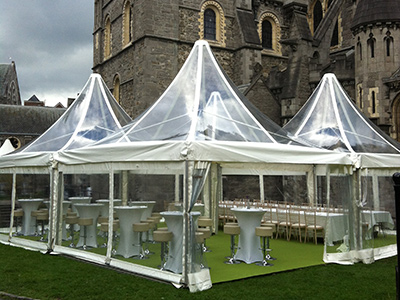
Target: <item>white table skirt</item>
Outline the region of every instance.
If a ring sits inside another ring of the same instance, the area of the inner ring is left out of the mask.
[[[166,223],[169,231],[173,233],[172,241],[169,244],[169,251],[167,260],[164,268],[177,274],[182,273],[183,236],[183,213],[179,211],[168,211],[159,213],[164,217]],[[200,215],[200,212],[192,212],[191,214],[193,217],[195,223]]]
[[[100,200],[96,200],[96,204],[97,203],[103,204],[103,206],[101,210],[100,215],[103,217],[109,217],[109,206],[110,200],[108,199],[98,199]],[[120,199],[114,199],[113,201],[114,207],[116,206],[120,206],[122,202],[122,200]]]
[[[235,259],[242,261],[248,264],[261,261],[263,260],[263,254],[260,245],[260,237],[256,236],[255,231],[256,227],[260,226],[262,218],[266,211],[265,209],[251,208],[250,209],[244,208],[232,208],[232,211],[235,215],[238,221],[240,228],[239,240],[238,245],[238,249],[235,255]]]
[[[22,234],[25,236],[34,235],[36,231],[36,218],[31,216],[31,212],[38,209],[40,205],[43,201],[43,199],[20,199],[18,200],[17,200],[21,206],[24,212],[24,215],[22,221]]]
[[[116,250],[116,254],[122,256],[126,258],[139,255],[141,250],[139,244],[139,233],[133,231],[133,223],[140,223],[142,215],[147,208],[147,206],[117,206],[113,208],[116,212],[119,219],[120,224],[120,237],[118,246]]]
[[[80,218],[89,218],[93,219],[93,224],[86,227],[86,245],[90,247],[97,248],[97,220],[100,214],[101,208],[104,204],[87,204],[82,203],[78,204],[74,204],[77,210]],[[81,225],[80,232],[80,237],[76,247],[82,247],[84,244],[84,229]]]

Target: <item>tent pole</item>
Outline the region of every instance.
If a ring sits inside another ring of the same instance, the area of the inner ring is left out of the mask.
[[[16,198],[16,173],[14,170],[13,174],[12,185],[11,202],[12,200],[11,213],[10,228],[9,237],[8,241],[10,242],[12,237],[12,231],[14,219],[14,215]]]
[[[188,284],[188,256],[189,252],[188,251],[188,234],[189,226],[188,210],[189,206],[188,202],[189,196],[189,162],[185,161],[184,184],[184,197],[182,205],[183,209],[183,243],[182,272],[184,283]]]
[[[50,199],[51,199],[50,203],[49,224],[48,245],[48,249],[50,250],[54,248],[56,235],[56,225],[58,208],[59,184],[59,174],[58,169],[54,168],[52,168],[51,175],[51,192]]]
[[[114,172],[112,167],[109,173],[109,210],[108,231],[108,238],[107,245],[106,260],[106,264],[110,264],[112,251],[113,243],[113,226],[114,220],[113,222],[114,214],[113,215],[114,207]],[[123,171],[124,174],[127,171]]]
[[[372,177],[372,182],[373,188],[372,186],[373,202],[373,209],[375,210],[379,210],[380,208],[379,191],[379,187],[378,176],[375,174],[373,174]]]
[[[129,177],[128,171],[123,171],[121,172],[122,178],[122,196],[121,194],[122,202],[122,206],[127,206],[128,200],[128,175]]]
[[[179,181],[180,176],[181,175],[177,174],[175,176],[175,203],[179,203],[180,186]]]
[[[57,212],[57,226],[56,243],[57,245],[61,245],[62,239],[62,223],[63,218],[62,216],[67,213],[63,211],[64,193],[64,177],[62,172],[59,172],[59,191],[58,189],[59,195],[59,201],[58,206],[59,208]]]
[[[264,185],[264,178],[262,174],[259,175],[259,179],[260,195],[260,202],[263,203],[264,203],[265,198]]]

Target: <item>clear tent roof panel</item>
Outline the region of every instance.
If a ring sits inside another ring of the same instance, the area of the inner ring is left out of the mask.
[[[396,154],[400,152],[395,143],[359,111],[352,101],[347,95],[333,74],[326,74],[314,92],[306,103],[298,113],[283,128],[296,136],[305,140],[312,144],[322,148],[344,152],[371,153],[391,153]]]
[[[284,130],[270,120],[253,106],[243,97],[223,71],[216,60],[207,42],[198,40],[181,69],[171,84],[160,98],[143,114],[111,137],[100,142],[100,144],[108,144],[118,142],[173,140],[222,141],[265,142],[273,143],[282,142],[296,144],[286,135]]]
[[[38,138],[19,151],[21,152],[51,152],[66,149],[73,149],[82,147],[91,144],[112,134],[131,121],[131,119],[117,103],[106,86],[100,75],[96,74],[92,74],[77,98],[64,114],[44,133]]]

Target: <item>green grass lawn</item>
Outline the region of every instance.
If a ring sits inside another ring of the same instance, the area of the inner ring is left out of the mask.
[[[61,256],[51,255],[0,244],[0,270],[1,278],[0,283],[1,299],[8,299],[4,293],[39,299],[209,299],[261,299],[265,298],[278,299],[395,299],[396,292],[395,279],[395,266],[397,262],[397,257],[381,260],[369,265],[361,264],[346,266],[332,264],[301,268],[293,271],[276,273],[245,279],[215,284],[210,290],[192,294],[186,289],[177,289],[171,285],[154,281],[68,258]]]
[[[225,256],[229,255],[230,237],[221,232],[207,240],[207,246],[213,251],[204,255],[204,259],[209,267],[213,286],[210,290],[192,294],[186,289],[177,289],[169,284],[157,282],[107,268],[61,256],[51,255],[0,244],[0,299],[14,299],[9,294],[39,299],[218,299],[240,298],[247,299],[256,298],[291,299],[395,299],[396,292],[395,273],[396,257],[381,260],[369,265],[361,264],[346,266],[322,263],[323,244],[299,243],[295,238],[289,242],[284,239],[274,239],[270,240],[271,255],[276,258],[273,267],[261,267],[254,264],[246,264],[230,265],[224,264]],[[160,244],[149,244],[149,248],[156,253],[145,260],[125,259],[117,255],[116,258],[156,268],[160,263]],[[379,237],[374,240],[375,247],[396,243],[393,236]],[[88,250],[100,254],[105,254],[105,247]],[[38,236],[27,238],[37,240]],[[99,245],[104,241],[99,237]],[[330,249],[335,251],[336,245]],[[75,235],[77,243],[78,234]],[[65,246],[70,242],[64,242]]]

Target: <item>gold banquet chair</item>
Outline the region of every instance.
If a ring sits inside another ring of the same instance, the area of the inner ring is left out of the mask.
[[[303,242],[306,242],[310,232],[311,232],[314,239],[315,244],[317,244],[317,232],[321,232],[323,237],[324,233],[324,227],[320,225],[317,224],[316,217],[317,209],[313,208],[311,208],[307,210],[304,210],[304,217],[306,226],[305,229],[305,241]]]

